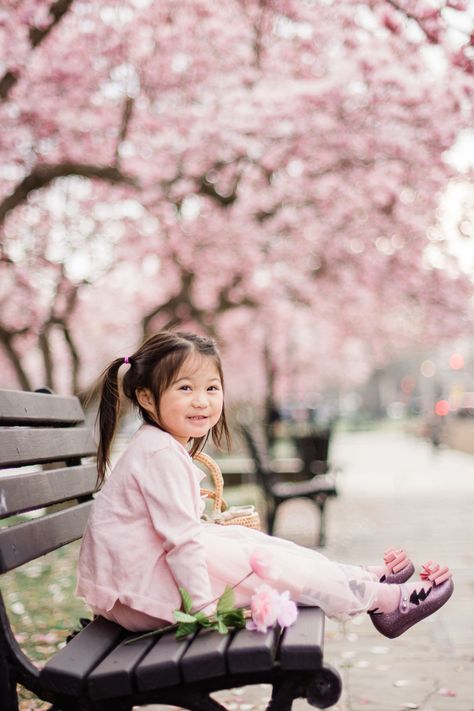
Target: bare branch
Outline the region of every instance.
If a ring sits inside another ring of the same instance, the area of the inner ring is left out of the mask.
[[[38,46],[48,35],[55,26],[59,23],[63,16],[67,13],[74,1],[75,0],[56,0],[51,6],[49,12],[51,19],[50,23],[43,28],[30,27],[29,36],[32,49]],[[0,100],[5,102],[11,90],[19,80],[20,76],[19,72],[13,72],[8,69],[0,80]]]
[[[29,33],[30,41],[33,48],[37,47],[47,36],[55,26],[69,10],[74,1],[75,0],[57,0],[50,6],[49,14],[51,17],[51,22],[46,27],[42,28],[32,27]]]
[[[121,126],[118,136],[114,157],[114,161],[113,165],[118,168],[120,159],[120,147],[124,140],[126,139],[130,122],[132,116],[134,104],[134,99],[128,95],[124,103]]]
[[[3,76],[0,81],[0,100],[4,101],[7,98],[10,91],[17,82],[18,81],[19,75],[8,70],[7,70]]]
[[[174,261],[181,270],[181,286],[179,291],[165,302],[155,307],[142,318],[142,330],[144,338],[150,335],[150,326],[154,318],[160,314],[166,314],[167,322],[164,328],[174,328],[183,320],[179,312],[184,306],[188,311],[189,318],[200,324],[211,336],[216,336],[216,330],[213,325],[214,315],[244,306],[252,308],[256,306],[255,302],[245,295],[237,301],[230,298],[230,292],[242,283],[242,276],[237,274],[230,283],[222,288],[218,294],[216,307],[210,310],[201,309],[194,304],[191,290],[195,277],[195,273],[187,271],[180,266],[177,260]]]
[[[2,224],[9,212],[23,203],[31,192],[45,187],[58,178],[73,175],[96,179],[113,184],[126,184],[137,187],[136,179],[123,173],[115,167],[66,162],[65,162],[56,165],[46,164],[38,166],[16,186],[15,190],[0,203],[0,224]]]
[[[245,295],[238,301],[230,298],[231,291],[240,285],[242,281],[242,275],[238,274],[237,273],[231,283],[223,287],[219,294],[218,303],[216,309],[216,313],[221,313],[236,308],[244,306],[252,308],[257,306],[256,302]]]
[[[396,0],[386,0],[386,2],[394,8],[398,12],[410,20],[414,21],[419,27],[424,34],[428,41],[434,44],[440,44],[440,39],[437,33],[431,30],[427,23],[423,21],[424,18],[418,16],[416,13],[412,12],[407,8],[403,6]],[[455,27],[456,31],[466,36],[466,39],[469,39],[470,33],[460,27]],[[440,15],[440,11],[433,7],[433,12]],[[447,23],[445,23],[447,27],[451,26]]]
[[[219,192],[214,183],[209,181],[206,176],[202,176],[199,181],[199,186],[198,193],[201,194],[206,195],[212,198],[222,206],[226,207],[234,203],[237,198],[237,192],[238,180],[235,181],[231,190],[225,194]]]

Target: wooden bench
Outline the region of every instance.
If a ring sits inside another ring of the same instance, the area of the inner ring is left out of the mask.
[[[334,497],[338,494],[335,478],[331,473],[309,473],[308,478],[302,481],[280,481],[282,472],[277,472],[271,465],[268,454],[259,441],[254,431],[249,426],[241,426],[242,434],[254,461],[257,480],[263,490],[266,501],[266,508],[267,530],[269,534],[273,533],[277,510],[281,504],[289,500],[303,498],[311,501],[318,507],[320,524],[319,528],[318,545],[324,547],[326,540],[326,505],[329,498]]]
[[[305,468],[313,474],[322,474],[326,473],[330,470],[329,457],[329,448],[332,435],[332,428],[329,427],[312,434],[293,436],[294,447],[305,464]]]
[[[177,641],[172,633],[124,644],[133,636],[123,628],[100,617],[93,619],[40,669],[30,660],[17,643],[3,599],[0,594],[0,711],[18,711],[17,685],[21,684],[57,711],[129,711],[136,705],[165,704],[203,711],[217,711],[225,708],[209,696],[218,690],[263,683],[272,685],[271,708],[275,711],[290,709],[294,698],[303,697],[319,708],[329,707],[339,699],[341,683],[338,673],[323,663],[324,615],[319,608],[301,608],[297,623],[285,631],[274,629],[265,634],[244,630],[223,636],[216,632],[200,631],[191,640]],[[95,448],[80,405],[76,398],[42,394],[0,390],[0,481],[0,518],[5,526],[0,527],[0,574],[8,572],[81,537],[88,517],[96,480],[96,470],[93,457]],[[33,518],[27,512],[37,512]]]

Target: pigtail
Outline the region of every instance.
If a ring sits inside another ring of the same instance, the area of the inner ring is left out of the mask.
[[[115,360],[103,373],[101,381],[102,386],[101,389],[100,401],[96,421],[99,439],[97,457],[97,467],[98,471],[97,482],[97,488],[101,487],[104,481],[107,468],[110,463],[110,451],[112,442],[117,426],[120,409],[120,399],[118,383],[118,372],[120,367],[123,363],[125,359],[121,358]]]

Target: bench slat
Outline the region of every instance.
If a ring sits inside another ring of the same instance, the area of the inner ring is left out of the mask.
[[[134,686],[133,671],[141,659],[156,642],[156,638],[150,637],[136,641],[131,644],[125,644],[126,640],[136,637],[138,633],[126,637],[118,646],[114,648],[92,672],[88,678],[88,687],[91,697],[95,700],[103,698],[113,698],[132,693]]]
[[[135,676],[139,691],[148,691],[177,685],[181,682],[180,667],[180,661],[189,645],[189,640],[176,640],[173,634],[164,634],[156,643],[140,662],[135,671]]]
[[[0,519],[22,512],[43,507],[92,493],[95,489],[97,474],[96,465],[90,464],[29,473],[0,476]]]
[[[67,644],[64,648],[48,661],[40,673],[40,682],[45,685],[48,689],[73,696],[79,696],[85,688],[87,676],[102,660],[123,638],[125,634],[125,630],[119,626],[99,616],[88,625]]]
[[[229,646],[227,654],[227,661],[230,673],[247,673],[255,671],[266,671],[272,669],[275,657],[280,634],[280,629],[274,628],[265,633],[255,633],[245,629],[236,633]]]
[[[184,681],[188,683],[205,679],[218,677],[226,675],[226,650],[230,640],[230,636],[216,634],[207,630],[201,630],[194,638],[185,653],[181,661],[181,670]]]
[[[322,652],[324,641],[324,623],[325,619],[323,611],[319,608],[313,607],[301,607],[299,611],[298,618],[294,624],[284,630],[279,651],[279,657],[281,668],[285,670],[308,670],[319,669],[322,664]]]
[[[95,455],[96,449],[90,429],[86,427],[49,429],[43,428],[33,429],[35,428],[0,427],[0,468],[64,460]]]
[[[4,573],[75,540],[82,536],[88,517],[92,502],[89,501],[18,525],[0,529],[0,574]]]
[[[54,395],[2,389],[0,393],[0,423],[16,424],[35,423],[54,424],[74,424],[84,421],[84,414],[79,400],[75,397],[65,397]]]

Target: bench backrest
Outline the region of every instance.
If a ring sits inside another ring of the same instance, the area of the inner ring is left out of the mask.
[[[84,414],[78,398],[0,389],[0,574],[7,572],[81,537],[86,523],[96,482],[97,473],[94,461],[95,447],[90,429],[84,423]],[[32,518],[16,516],[36,512]]]
[[[329,455],[329,449],[332,431],[329,428],[316,433],[309,435],[293,437],[294,443],[298,453],[307,468],[310,468],[313,462],[328,463]]]

